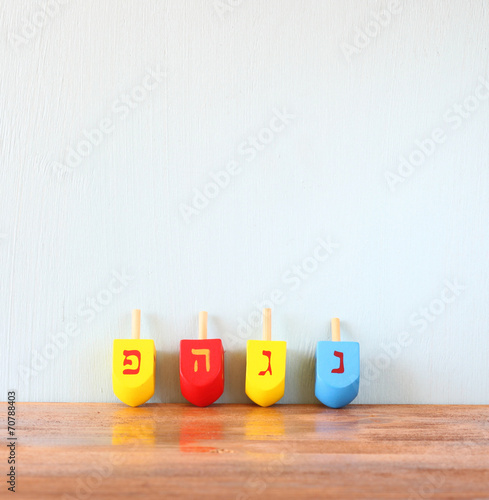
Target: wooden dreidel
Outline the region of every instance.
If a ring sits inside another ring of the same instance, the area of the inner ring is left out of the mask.
[[[358,395],[360,376],[360,351],[358,342],[341,342],[340,337],[340,320],[334,317],[331,322],[332,328],[332,341],[319,341],[317,348],[315,395],[322,403],[332,408],[340,408],[350,403]]]
[[[263,340],[248,340],[247,345],[246,374],[246,380],[245,391],[249,398],[257,404],[263,407],[269,406],[281,399],[284,394],[285,382],[286,360],[286,341],[271,341],[271,309],[263,309]]]
[[[132,339],[115,339],[113,345],[113,358],[112,375],[113,389],[116,396],[123,402],[132,407],[138,406],[146,402],[153,396],[155,387],[155,375],[156,353],[154,341],[151,339],[140,339],[140,310],[132,310]]]
[[[213,403],[222,395],[224,387],[224,350],[220,339],[207,339],[207,312],[203,311],[199,313],[199,338],[195,340],[184,339],[180,343],[180,383],[182,395],[190,402],[197,406],[204,407]]]

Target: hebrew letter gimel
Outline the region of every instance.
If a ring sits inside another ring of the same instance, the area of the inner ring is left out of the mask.
[[[262,354],[267,357],[268,357],[268,368],[264,371],[259,372],[259,374],[257,375],[264,376],[268,371],[272,376],[271,361],[271,351],[267,351],[263,350]]]

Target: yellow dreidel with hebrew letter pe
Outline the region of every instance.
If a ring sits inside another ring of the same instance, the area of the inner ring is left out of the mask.
[[[281,399],[284,394],[285,382],[286,360],[286,341],[271,341],[271,309],[263,309],[263,340],[248,340],[247,345],[246,376],[246,386],[245,391],[249,398],[257,404],[263,407],[269,406]]]
[[[113,389],[116,396],[123,402],[132,407],[138,406],[146,402],[153,396],[155,387],[155,373],[156,353],[154,341],[151,339],[140,339],[140,310],[132,310],[132,339],[115,339],[113,345],[113,362],[112,373]]]

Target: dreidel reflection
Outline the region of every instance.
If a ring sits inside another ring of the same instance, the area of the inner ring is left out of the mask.
[[[195,340],[180,340],[180,383],[182,395],[190,402],[197,406],[203,407],[212,404],[222,395],[224,387],[224,350],[220,339],[207,339],[207,312],[201,311],[199,315],[199,338]]]
[[[140,339],[140,310],[132,310],[132,339],[115,339],[113,345],[113,358],[112,375],[113,389],[116,396],[123,402],[132,407],[138,406],[146,402],[153,396],[155,387],[155,373],[156,353],[154,341],[151,339]]]
[[[332,328],[332,341],[322,341],[318,342],[317,349],[315,395],[322,403],[332,408],[340,408],[350,403],[358,394],[360,378],[360,356],[359,343],[355,342],[342,342],[340,338],[340,320],[334,317],[331,322]]]
[[[286,363],[286,341],[271,341],[271,309],[263,309],[263,340],[248,340],[247,345],[246,374],[246,384],[245,391],[249,398],[257,404],[264,407],[269,406],[277,402],[284,395]]]

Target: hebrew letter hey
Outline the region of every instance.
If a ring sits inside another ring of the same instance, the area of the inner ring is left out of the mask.
[[[192,354],[197,356],[201,355],[205,356],[206,368],[206,372],[210,372],[210,350],[208,349],[192,349],[191,352]],[[198,362],[199,361],[195,360],[194,367],[194,372],[198,372]]]

